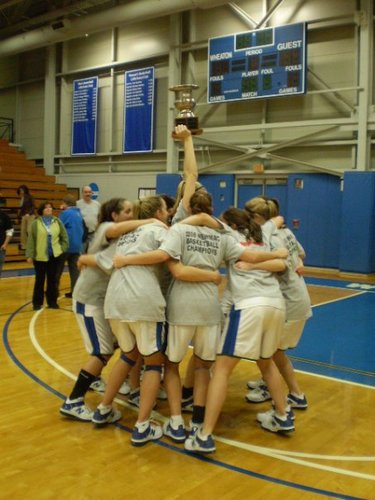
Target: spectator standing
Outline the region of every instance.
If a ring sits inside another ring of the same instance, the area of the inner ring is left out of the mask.
[[[69,239],[69,246],[66,252],[61,259],[61,266],[58,273],[57,280],[59,284],[64,267],[65,262],[67,262],[70,276],[70,292],[66,293],[64,296],[71,299],[74,287],[79,275],[79,270],[77,264],[79,257],[82,252],[83,243],[85,228],[85,224],[80,209],[76,206],[76,202],[73,196],[67,195],[63,200],[61,207],[60,207],[62,211],[59,217],[61,221],[64,225]]]
[[[23,184],[17,188],[17,193],[20,197],[20,208],[18,212],[18,218],[20,222],[20,249],[25,251],[27,242],[28,234],[30,230],[32,224],[35,218],[35,204],[34,199],[31,195],[28,186]]]
[[[53,208],[51,202],[45,201],[40,204],[37,211],[38,216],[32,224],[28,238],[27,243],[26,255],[28,262],[33,262],[35,270],[35,280],[32,301],[34,310],[40,310],[44,301],[44,284],[47,279],[47,285],[46,296],[48,307],[54,309],[60,308],[57,303],[58,291],[57,273],[60,267],[60,262],[62,258],[62,254],[68,249],[69,243],[68,236],[63,223],[58,218],[53,215]]]
[[[82,189],[82,198],[77,201],[76,205],[80,210],[88,230],[88,236],[83,251],[86,252],[88,247],[94,236],[94,233],[98,224],[98,219],[100,208],[100,203],[97,201],[92,199],[93,192],[90,186],[84,186]]]
[[[5,199],[2,197],[0,197],[0,278],[1,276],[2,268],[5,260],[6,250],[8,244],[12,237],[14,232],[11,220],[9,216],[5,212],[1,210],[1,207],[5,206]]]

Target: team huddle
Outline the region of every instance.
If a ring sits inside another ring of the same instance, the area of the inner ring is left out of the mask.
[[[123,415],[112,405],[117,393],[129,394],[128,402],[140,407],[131,438],[133,446],[141,446],[164,435],[193,452],[210,453],[215,451],[213,432],[225,400],[230,373],[242,358],[256,361],[262,378],[248,383],[247,402],[273,401],[271,410],[256,415],[261,427],[269,431],[285,433],[295,430],[293,409],[307,409],[307,400],[297,383],[292,364],[284,352],[298,344],[306,320],[311,314],[310,300],[302,275],[304,252],[291,231],[284,226],[276,200],[258,197],[247,202],[245,209],[229,208],[218,219],[213,216],[212,197],[197,181],[197,168],[190,130],[181,125],[176,127],[175,135],[184,144],[184,179],[177,194],[175,206],[169,214],[164,196],[151,196],[133,203],[121,198],[110,199],[101,206],[98,224],[86,254],[79,258],[80,274],[73,291],[73,308],[89,357],[82,367],[72,391],[60,409],[60,414],[82,421],[92,421],[97,428],[118,421]],[[85,393],[97,383],[103,369],[118,346],[121,354],[111,369],[101,402],[94,412],[85,403]],[[170,417],[162,427],[149,419],[163,387],[168,397]],[[193,346],[183,385],[178,368],[189,350]],[[222,277],[218,269],[225,266],[227,273],[227,285],[221,298],[218,292]],[[190,424],[186,428],[182,412],[192,412]]]

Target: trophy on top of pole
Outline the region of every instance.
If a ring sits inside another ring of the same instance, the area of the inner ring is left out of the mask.
[[[175,120],[175,124],[176,126],[181,124],[186,126],[190,131],[192,135],[200,135],[203,131],[203,129],[199,127],[198,117],[194,116],[193,109],[195,108],[196,102],[192,95],[192,91],[200,86],[193,84],[181,84],[169,88],[169,90],[175,92],[176,96],[175,105],[176,108],[179,112]],[[174,132],[172,132],[172,137],[174,137]]]

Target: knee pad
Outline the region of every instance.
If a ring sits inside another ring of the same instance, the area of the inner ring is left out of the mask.
[[[131,366],[132,368],[136,363],[137,362],[131,359],[124,353],[122,353],[120,357],[121,360],[125,363]]]
[[[145,365],[145,371],[156,371],[160,373],[162,372],[162,366],[160,365]]]

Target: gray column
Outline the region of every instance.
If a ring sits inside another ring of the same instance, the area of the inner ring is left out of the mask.
[[[170,42],[169,65],[168,88],[180,84],[181,74],[181,20],[181,14],[175,14],[170,16]],[[167,129],[167,173],[176,173],[178,170],[178,141],[177,143],[172,139],[171,134],[174,124],[174,119],[176,115],[176,111],[174,106],[175,96],[174,92],[168,91]]]
[[[361,11],[357,12],[357,20],[359,28],[358,51],[358,56],[359,86],[364,89],[359,91],[358,108],[358,137],[356,166],[357,170],[370,170],[370,160],[371,140],[368,128],[368,123],[370,112],[370,106],[372,102],[372,95],[374,82],[373,79],[373,59],[374,55],[373,38],[373,4],[372,0],[361,0]]]
[[[44,138],[43,155],[45,171],[47,175],[54,175],[54,169],[55,148],[56,140],[56,45],[52,45],[47,47],[46,71],[45,76],[44,114]]]

